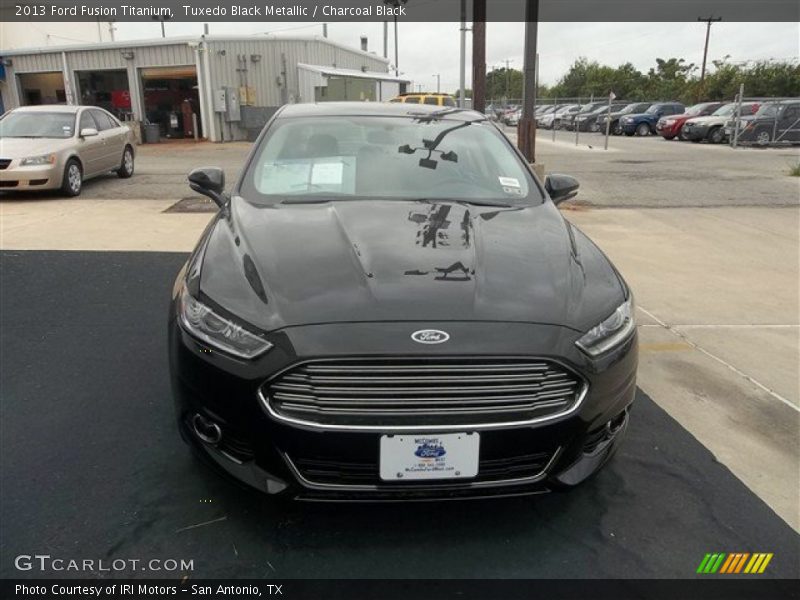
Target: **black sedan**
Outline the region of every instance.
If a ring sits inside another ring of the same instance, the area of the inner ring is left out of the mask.
[[[180,432],[202,458],[241,481],[267,493],[307,500],[387,500],[519,495],[575,486],[600,469],[617,448],[625,432],[635,391],[637,342],[632,293],[610,261],[585,235],[562,217],[555,204],[576,195],[578,183],[570,177],[552,174],[542,186],[515,147],[483,114],[452,108],[369,103],[328,103],[285,106],[266,126],[229,194],[219,168],[198,169],[189,176],[191,188],[209,196],[221,207],[175,281],[169,321],[171,373]]]

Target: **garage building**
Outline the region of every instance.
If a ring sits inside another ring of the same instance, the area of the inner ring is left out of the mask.
[[[162,138],[206,138],[212,141],[252,140],[276,109],[285,103],[345,100],[384,101],[406,90],[410,81],[388,74],[389,61],[363,49],[351,48],[322,37],[299,38],[262,35],[258,36],[208,36],[102,43],[0,51],[0,98],[6,111],[18,106],[56,103],[97,105],[107,109],[124,121],[153,124]]]

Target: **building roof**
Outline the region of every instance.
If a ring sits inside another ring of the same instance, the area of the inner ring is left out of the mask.
[[[204,41],[212,43],[217,42],[268,42],[293,41],[318,42],[389,64],[390,60],[373,53],[364,51],[358,48],[345,45],[321,36],[280,36],[272,34],[258,34],[254,35],[226,36],[224,35],[216,36],[209,35],[172,37],[148,39],[124,40],[110,42],[77,44],[24,48],[19,48],[12,50],[0,50],[0,56],[6,57],[35,54],[112,49],[123,49],[147,46],[176,45],[186,44],[195,45]]]
[[[377,72],[373,71],[365,71],[354,69],[349,69],[308,64],[304,63],[297,63],[299,68],[319,73],[328,76],[336,76],[356,78],[362,78],[376,80],[389,81],[403,83],[409,83],[410,79],[403,78],[394,76],[388,73]]]

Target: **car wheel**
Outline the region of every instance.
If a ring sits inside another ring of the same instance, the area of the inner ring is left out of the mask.
[[[644,137],[650,135],[651,131],[649,125],[646,123],[642,123],[637,126],[635,131],[636,135]]]
[[[771,141],[771,135],[769,131],[765,129],[762,129],[756,132],[755,140],[758,145],[763,146],[768,145]]]
[[[128,178],[132,176],[134,171],[134,159],[133,152],[130,146],[126,146],[122,158],[120,166],[117,171],[117,175],[121,178]]]
[[[683,128],[681,128],[678,135],[679,139],[683,141],[688,141],[688,139],[685,134]]]
[[[708,138],[711,143],[718,144],[723,143],[725,138],[725,134],[722,127],[717,127],[709,131]]]
[[[75,159],[69,159],[65,167],[62,182],[61,191],[65,194],[72,197],[77,196],[81,193],[83,177],[82,170],[79,162]]]
[[[614,135],[621,135],[623,132],[621,127],[618,121],[612,122],[611,131]]]
[[[590,131],[596,133],[600,131],[600,125],[599,123],[595,121],[590,126]]]

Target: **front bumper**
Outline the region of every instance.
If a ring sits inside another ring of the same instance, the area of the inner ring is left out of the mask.
[[[54,165],[31,166],[19,166],[19,159],[14,159],[6,168],[0,170],[0,191],[11,191],[15,190],[22,191],[47,190],[60,187],[62,182],[63,166],[57,161]]]
[[[707,126],[696,125],[691,123],[686,123],[682,130],[683,138],[690,140],[701,140],[706,138],[710,128]]]
[[[206,347],[184,332],[172,317],[169,327],[171,373],[177,419],[183,436],[205,459],[238,480],[267,493],[307,500],[393,501],[524,495],[577,485],[598,470],[618,446],[627,425],[628,411],[634,397],[637,360],[637,341],[635,335],[612,355],[592,362],[573,346],[574,331],[552,326],[500,323],[446,323],[452,342],[428,348],[412,342],[408,334],[431,323],[389,323],[337,324],[297,327],[274,333],[275,347],[263,357],[251,362],[238,361]],[[575,412],[540,423],[468,428],[480,433],[480,470],[476,479],[394,483],[381,481],[376,475],[381,430],[336,430],[285,422],[268,413],[259,397],[260,386],[273,375],[302,360],[324,357],[375,357],[399,354],[403,356],[494,356],[511,354],[555,358],[585,379],[588,391]],[[193,426],[193,416],[198,415],[219,425],[222,437],[212,444],[199,438]]]
[[[680,134],[681,128],[681,123],[674,123],[669,125],[659,122],[656,126],[656,132],[663,137],[668,138],[673,138]]]

